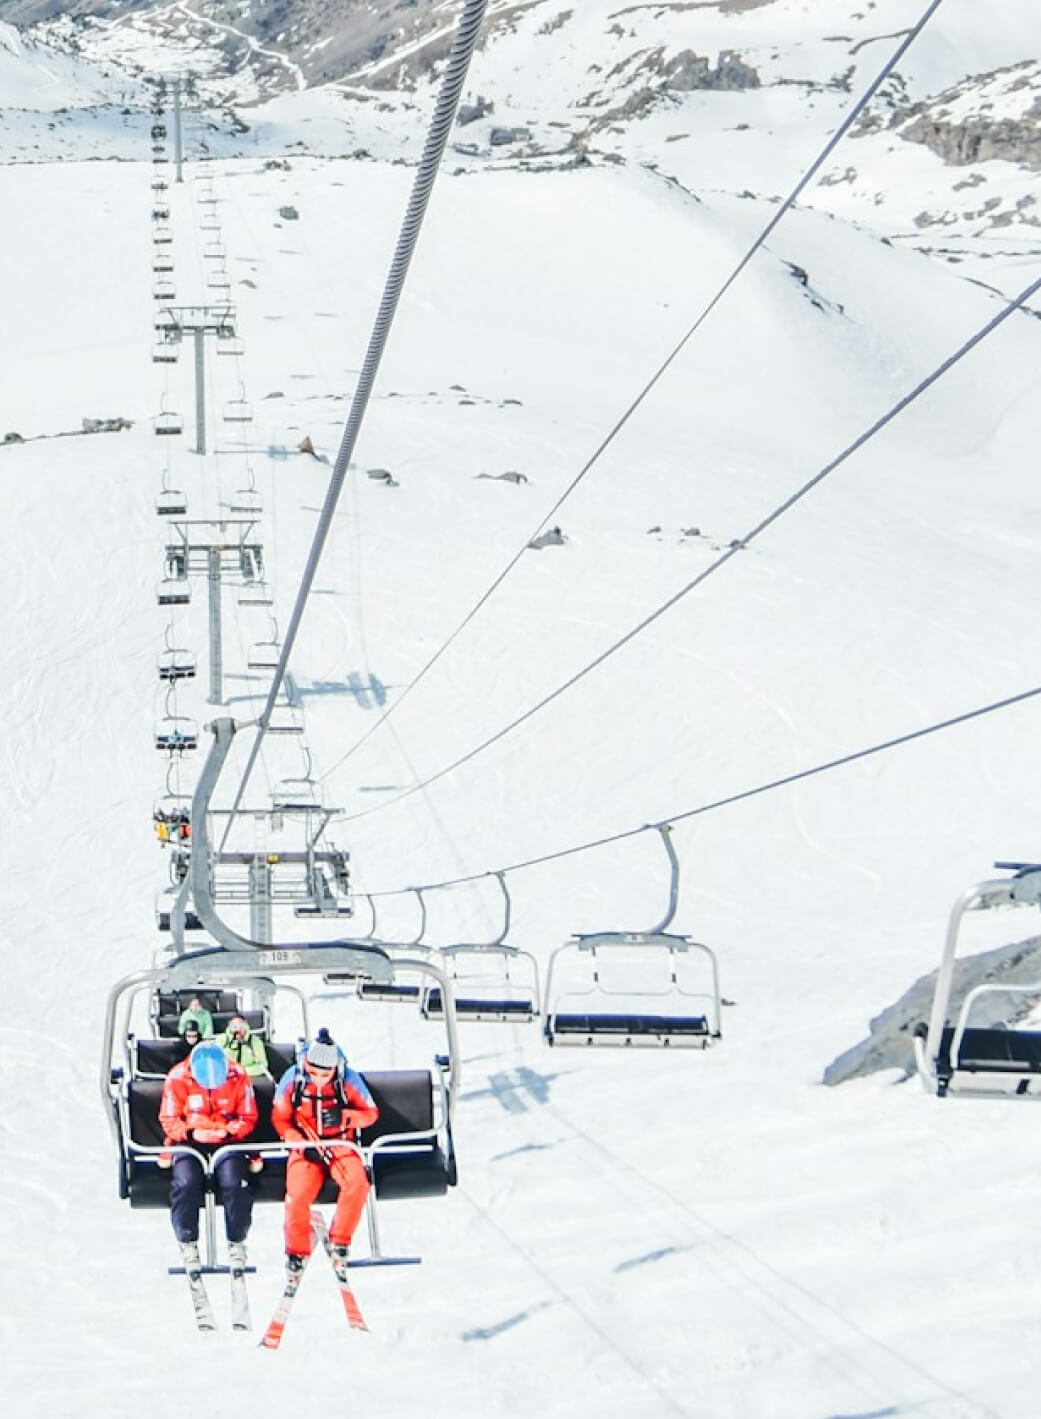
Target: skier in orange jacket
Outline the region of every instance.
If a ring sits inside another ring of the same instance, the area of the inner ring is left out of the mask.
[[[166,1145],[185,1144],[206,1157],[222,1147],[245,1139],[257,1125],[258,1111],[252,1084],[244,1068],[229,1061],[214,1040],[204,1040],[195,1046],[188,1058],[173,1067],[167,1076],[158,1113]],[[199,1213],[204,1193],[204,1171],[199,1159],[187,1153],[161,1155],[160,1166],[173,1168],[170,1193],[171,1223],[179,1243],[198,1246]],[[244,1152],[226,1153],[216,1166],[228,1240],[241,1250],[251,1222],[253,1198],[248,1185],[248,1161]]]
[[[272,1109],[272,1124],[285,1141],[310,1141],[314,1146],[292,1150],[287,1167],[285,1210],[285,1239],[288,1268],[297,1269],[311,1252],[310,1209],[329,1175],[339,1184],[339,1195],[329,1235],[335,1253],[345,1259],[353,1233],[364,1209],[370,1184],[360,1155],[344,1143],[377,1120],[378,1110],[362,1077],[347,1066],[342,1053],[324,1028],[279,1082]]]

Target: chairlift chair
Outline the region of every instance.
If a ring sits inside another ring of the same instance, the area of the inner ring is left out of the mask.
[[[153,298],[160,301],[169,302],[176,298],[176,288],[173,282],[165,279],[160,279],[155,282],[153,286]]]
[[[180,416],[174,412],[163,409],[156,417],[154,421],[154,431],[157,436],[173,436],[181,434],[183,427]]]
[[[251,404],[245,398],[243,389],[240,385],[240,392],[238,398],[230,400],[225,404],[222,416],[225,423],[247,423],[253,421],[253,412]]]
[[[156,506],[157,515],[165,517],[170,516],[184,516],[187,511],[187,494],[180,489],[163,488],[157,497]]]
[[[929,1021],[918,1026],[913,1038],[916,1067],[925,1088],[938,1096],[1041,1100],[1041,1031],[1006,1023],[1009,1014],[1016,1015],[1015,1000],[1034,1002],[1041,996],[1041,981],[984,982],[967,990],[952,1024],[952,998],[956,993],[956,956],[960,932],[966,913],[1008,906],[1041,906],[1041,864],[998,862],[995,867],[1014,871],[1011,878],[984,880],[962,893],[952,910],[934,992]]]
[[[313,812],[324,808],[321,785],[308,774],[295,777],[287,777],[277,782],[272,791],[272,809],[276,812]]]
[[[228,500],[228,510],[235,514],[254,516],[259,516],[263,510],[263,499],[261,494],[254,485],[234,490]]]
[[[197,659],[195,653],[190,650],[178,647],[168,647],[160,652],[158,663],[158,676],[161,681],[172,682],[196,677]]]
[[[552,952],[547,970],[544,1036],[548,1045],[623,1046],[664,1046],[705,1049],[721,1038],[721,1003],[716,956],[707,946],[686,937],[664,933],[629,933],[607,932],[573,938]]]
[[[152,268],[154,274],[165,274],[174,271],[174,263],[172,253],[157,250],[153,258]]]
[[[260,1022],[274,1079],[262,1076],[253,1080],[260,1118],[248,1140],[225,1145],[215,1157],[199,1157],[206,1175],[202,1227],[204,1272],[226,1269],[217,1267],[217,1191],[214,1180],[214,1165],[230,1151],[261,1155],[265,1167],[249,1181],[255,1205],[283,1206],[287,1155],[299,1145],[282,1141],[270,1122],[276,1081],[296,1060],[299,1040],[311,1036],[311,1007],[304,992],[291,984],[295,976],[320,980],[327,970],[354,980],[389,976],[392,967],[378,946],[331,943],[296,943],[284,950],[261,947],[248,953],[207,946],[117,982],[108,996],[99,1086],[117,1157],[118,1195],[133,1211],[168,1209],[171,1172],[158,1166],[162,1152],[193,1152],[191,1142],[167,1148],[158,1115],[166,1074],[184,1053],[175,1025],[182,1003],[199,994],[221,1029],[234,1012]],[[421,1068],[365,1069],[362,1076],[379,1109],[378,1121],[363,1132],[356,1147],[373,1182],[366,1204],[369,1256],[358,1256],[361,1233],[357,1235],[350,1264],[357,1267],[418,1263],[421,1257],[387,1254],[380,1234],[385,1205],[394,1200],[442,1197],[457,1178],[453,1128],[454,1108],[460,1085],[459,1048],[452,1024],[445,1026],[446,1051]],[[334,1179],[326,1181],[317,1203],[334,1202],[339,1188]],[[287,1017],[287,999],[293,999],[292,1023],[280,1041],[273,1027]],[[420,961],[417,967],[436,977],[438,968]],[[260,1012],[244,1007],[247,997],[262,1004]]]
[[[158,750],[172,754],[180,754],[194,750],[198,747],[198,727],[196,721],[186,716],[167,714],[157,724],[155,735],[155,746]]]
[[[216,350],[217,355],[240,357],[244,355],[244,341],[239,337],[230,335],[218,339]]]
[[[167,135],[166,125],[160,123],[153,123],[150,131],[150,135],[153,140],[158,140],[165,139]]]
[[[208,273],[206,279],[206,284],[209,289],[216,290],[229,290],[231,286],[231,281],[229,275],[223,268],[219,268]]]
[[[281,643],[277,639],[254,642],[247,654],[247,669],[255,671],[264,671],[271,672],[277,670],[281,655]]]
[[[505,873],[497,871],[496,875],[504,900],[504,917],[500,933],[491,941],[479,943],[458,943],[441,948],[439,953],[454,987],[456,1013],[459,1019],[477,1022],[500,1022],[529,1023],[540,1013],[538,963],[531,953],[506,943],[512,909]],[[428,1018],[440,1018],[444,1008],[440,993],[435,986],[427,991],[422,1002],[422,1011]]]
[[[302,734],[304,729],[299,709],[289,704],[282,704],[276,703],[273,707],[267,723],[267,733],[279,735],[293,735]]]
[[[187,577],[176,577],[170,576],[159,582],[157,589],[157,602],[161,606],[189,605],[191,600],[191,584]]]
[[[171,215],[170,208],[166,206],[156,206],[152,208],[151,215],[153,221],[158,223],[168,221]]]
[[[176,343],[164,340],[159,340],[152,348],[152,362],[164,364],[177,363],[179,356],[179,349]]]
[[[202,252],[203,258],[207,260],[218,260],[223,263],[226,258],[226,252],[223,242],[219,240],[211,240],[204,244]],[[218,338],[220,338],[220,333],[218,330]]]
[[[274,603],[274,598],[270,585],[261,579],[245,581],[239,588],[237,598],[239,607],[271,607]]]
[[[209,211],[202,214],[199,224],[200,231],[205,232],[218,232],[222,229],[219,217],[213,211]]]
[[[152,192],[161,193],[168,190],[169,185],[165,179],[159,178],[154,178],[151,184]]]
[[[158,223],[153,227],[152,238],[154,246],[168,245],[172,243],[173,238],[171,229],[167,223]]]

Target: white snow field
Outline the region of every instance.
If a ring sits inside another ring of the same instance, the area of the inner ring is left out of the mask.
[[[265,501],[258,525],[284,634],[330,469],[296,445],[333,460],[414,172],[359,129],[369,162],[314,142],[329,95],[292,94],[253,155],[198,161],[202,119],[190,118],[185,182],[168,189],[177,303],[234,300],[244,353],[207,362],[208,454],[195,455],[192,359],[153,364],[153,166],[145,139],[126,151],[115,109],[76,115],[96,77],[67,73],[61,159],[0,165],[0,440],[3,513],[0,951],[1,1398],[12,1419],[302,1410],[391,1416],[665,1419],[1036,1419],[1041,1403],[1041,1137],[1031,1108],[935,1099],[894,1070],[826,1089],[821,1074],[913,980],[936,968],[950,905],[998,859],[1038,856],[1038,698],[675,825],[682,871],[675,926],[718,952],[724,1038],[711,1050],[547,1049],[537,1026],[461,1024],[463,1082],[456,1123],[460,1184],[443,1199],[390,1203],[380,1212],[387,1249],[422,1253],[423,1266],[357,1272],[370,1335],[347,1332],[326,1266],[310,1271],[278,1354],[231,1330],[221,1278],[209,1282],[223,1329],[197,1333],[167,1217],[123,1204],[97,1078],[105,1001],[117,979],[148,966],[162,943],[152,911],[169,878],[150,820],[168,781],[152,735],[166,707],[155,664],[164,644],[189,645],[206,664],[205,588],[171,622],[155,602],[166,530],[154,507],[162,485],[187,492],[191,517],[216,518],[252,480]],[[640,635],[487,749],[434,779],[569,679],[705,570],[1001,310],[996,292],[835,212],[794,211],[556,514],[565,543],[529,552],[385,725],[351,752],[382,711],[355,687],[377,677],[391,706],[529,538],[775,212],[735,170],[697,196],[635,163],[540,171],[448,161],[437,187],[292,663],[308,748],[362,892],[377,893],[379,935],[409,937],[417,920],[413,888],[511,867],[512,940],[541,961],[574,931],[645,929],[665,912],[668,864],[652,831],[529,867],[528,861],[642,827],[1037,687],[1041,323],[1016,313],[883,431]],[[313,1022],[330,1025],[358,1069],[419,1065],[404,1007],[359,1001],[314,982]],[[178,714],[256,716],[269,682],[245,662],[271,618],[225,594],[225,708],[207,705],[205,674],[177,690]],[[1030,5],[1012,5],[978,65],[969,1],[953,5],[930,84],[1029,55]],[[494,879],[425,894],[432,945],[494,937],[501,923]],[[250,1293],[258,1331],[281,1291],[281,1208],[254,1213]],[[786,192],[830,130],[808,110],[800,145],[743,132],[755,167]],[[299,744],[269,741],[250,798],[306,768]],[[1036,935],[1026,911],[972,923],[970,950]],[[1041,269],[1019,255],[1000,266],[1002,290],[1022,289]],[[147,133],[143,88],[112,68],[110,104],[134,88],[139,138]],[[3,117],[42,106],[22,68]],[[132,420],[125,432],[79,434],[84,417]],[[203,750],[171,769],[176,786],[191,788]],[[413,98],[413,161],[426,123],[425,91]],[[160,410],[184,418],[180,437],[153,435]],[[306,939],[306,924],[282,913],[275,939]],[[248,426],[221,418],[239,400],[254,406]],[[230,287],[212,286],[219,240]]]

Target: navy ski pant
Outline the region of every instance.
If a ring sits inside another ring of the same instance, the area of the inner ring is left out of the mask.
[[[197,1241],[199,1234],[199,1213],[204,1199],[204,1175],[201,1163],[189,1154],[178,1154],[173,1161],[170,1194],[171,1223],[178,1241]],[[244,1153],[227,1154],[217,1165],[216,1174],[225,1216],[225,1228],[228,1242],[244,1241],[250,1228],[252,1209],[252,1194],[248,1184],[248,1166]]]

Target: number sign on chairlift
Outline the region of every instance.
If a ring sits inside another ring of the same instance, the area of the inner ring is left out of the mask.
[[[985,981],[968,988],[956,989],[956,954],[965,914],[1015,906],[1041,906],[1041,863],[998,862],[996,868],[1013,871],[1013,877],[984,880],[961,894],[951,912],[928,1023],[917,1026],[913,1039],[916,1067],[926,1089],[940,1097],[998,1098],[1030,1101],[1041,1099],[1041,1029],[1019,1027],[1016,1022],[1041,996],[1041,981],[1021,981],[1007,967],[994,971],[1005,979]]]

